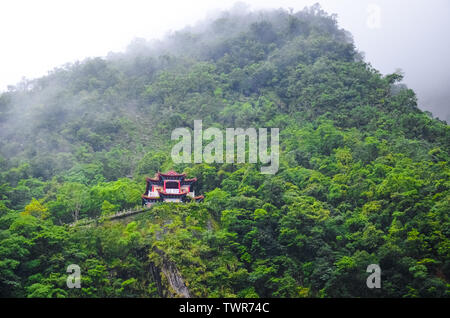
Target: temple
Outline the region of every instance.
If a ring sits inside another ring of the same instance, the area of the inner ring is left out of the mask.
[[[154,203],[159,202],[186,202],[190,200],[194,200],[197,202],[201,202],[204,198],[204,196],[196,196],[193,187],[194,183],[198,180],[196,178],[190,179],[186,179],[186,174],[180,174],[174,171],[170,171],[166,173],[162,173],[158,172],[154,178],[146,178],[147,184],[145,193],[142,196],[142,206],[150,206]]]

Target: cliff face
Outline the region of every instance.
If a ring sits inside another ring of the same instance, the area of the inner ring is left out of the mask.
[[[164,275],[163,279],[159,278],[160,286],[158,289],[161,289],[161,296],[173,297],[190,298],[191,295],[183,279],[174,262],[168,260],[164,252],[156,248],[155,247],[155,251],[162,259],[160,270]],[[162,281],[166,282],[169,285],[165,287]],[[168,295],[164,295],[164,294],[168,292]]]
[[[190,293],[187,287],[184,282],[184,281],[174,263],[169,261],[164,261],[163,265],[161,269],[164,274],[166,279],[169,284],[171,289],[174,293],[174,297],[178,297],[189,298],[191,297]]]

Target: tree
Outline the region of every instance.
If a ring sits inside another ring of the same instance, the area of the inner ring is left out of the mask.
[[[57,196],[57,200],[63,204],[66,208],[66,211],[70,213],[72,217],[74,222],[78,221],[81,211],[83,207],[87,206],[89,197],[88,192],[88,188],[84,185],[79,183],[71,182],[67,182],[62,185],[58,192]]]
[[[33,198],[30,204],[27,205],[22,215],[28,215],[33,216],[40,219],[44,219],[48,217],[49,216],[48,209],[40,202],[34,198]]]

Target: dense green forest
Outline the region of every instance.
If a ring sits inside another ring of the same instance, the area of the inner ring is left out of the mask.
[[[111,53],[105,58],[92,58],[55,69],[45,77],[21,82],[0,95],[0,297],[172,297],[181,296],[170,275],[181,278],[191,297],[449,297],[450,293],[450,177],[450,126],[418,108],[415,93],[402,84],[402,73],[383,75],[372,67],[355,48],[351,35],[338,27],[336,17],[325,13],[318,5],[294,13],[284,10],[223,12],[219,17],[171,34],[159,41],[135,40],[124,53]],[[276,127],[280,129],[280,170],[274,175],[261,174],[259,164],[173,164],[170,155],[172,129],[193,126],[195,119],[202,119],[204,127]],[[172,169],[198,179],[196,193],[205,195],[204,203],[161,203],[130,220],[108,221],[102,217],[140,205],[146,177]],[[382,270],[380,290],[366,287],[368,264],[379,264]],[[81,269],[81,288],[68,289],[66,266],[77,263]],[[82,226],[84,219],[97,218],[96,225]]]

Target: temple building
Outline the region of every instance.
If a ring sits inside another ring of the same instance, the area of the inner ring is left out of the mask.
[[[201,202],[204,198],[204,196],[196,196],[193,187],[194,183],[198,180],[196,178],[190,179],[186,179],[186,174],[180,174],[174,171],[163,173],[158,172],[155,176],[155,178],[146,178],[147,184],[145,193],[142,196],[142,206],[150,206],[154,203],[159,202],[186,202],[190,200],[194,200],[197,202]]]

